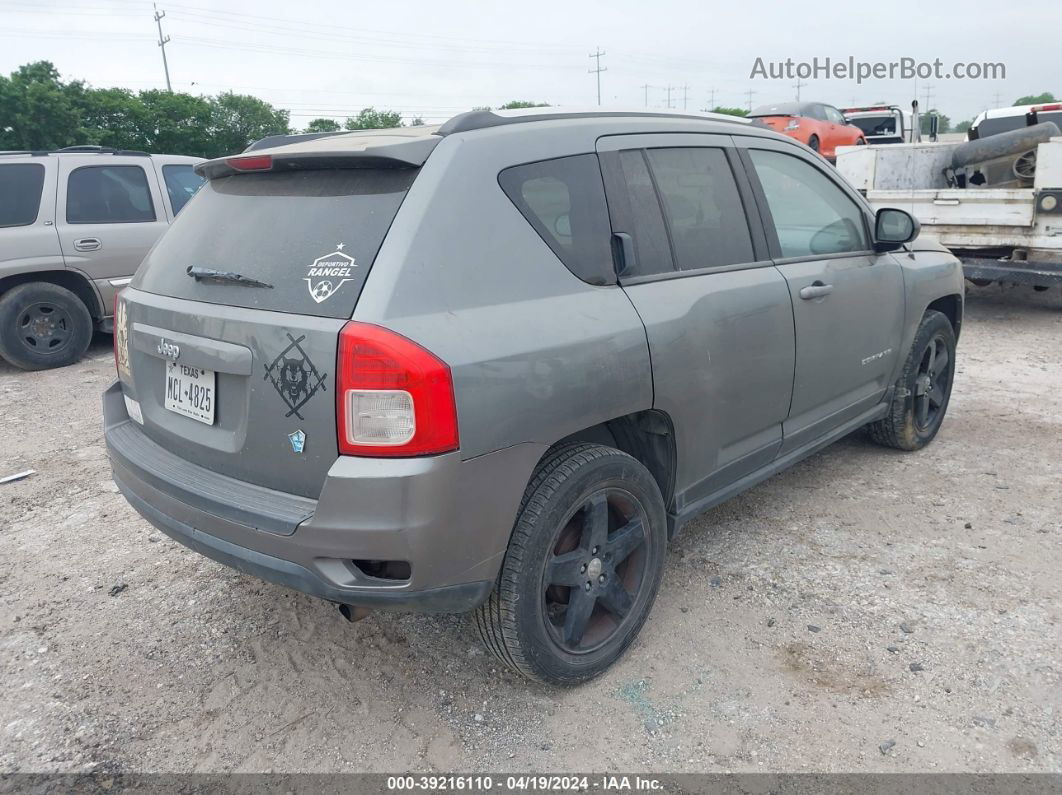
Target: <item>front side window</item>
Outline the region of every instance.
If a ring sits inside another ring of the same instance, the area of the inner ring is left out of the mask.
[[[723,150],[718,148],[669,148],[648,150],[647,155],[660,196],[670,236],[676,267],[682,271],[752,262],[755,258],[750,234],[744,210],[733,174]]]
[[[767,201],[783,258],[866,251],[870,248],[862,210],[840,187],[815,167],[797,157],[773,151],[750,149],[749,153]]]
[[[164,165],[162,169],[165,183],[173,212],[175,216],[179,213],[190,198],[197,192],[204,182],[204,178],[195,173],[191,165],[176,164],[174,165]]]
[[[157,220],[145,171],[140,166],[130,165],[81,166],[72,172],[68,178],[66,212],[67,222],[71,224],[100,224],[150,222]]]
[[[31,225],[36,221],[40,205],[45,174],[45,167],[38,163],[17,163],[13,164],[0,165],[0,228]]]
[[[610,242],[611,231],[598,160],[595,154],[583,154],[515,166],[502,171],[498,178],[502,189],[528,222],[571,272],[584,281],[597,284],[614,281]]]

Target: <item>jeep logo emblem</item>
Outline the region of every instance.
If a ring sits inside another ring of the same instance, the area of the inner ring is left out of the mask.
[[[171,343],[162,338],[159,341],[156,349],[159,356],[175,361],[177,360],[180,354],[180,349],[177,344]]]

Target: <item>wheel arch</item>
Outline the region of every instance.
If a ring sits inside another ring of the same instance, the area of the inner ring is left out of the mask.
[[[98,294],[89,280],[78,272],[67,270],[49,270],[45,271],[32,271],[15,274],[0,278],[0,296],[13,288],[22,284],[37,282],[51,283],[69,290],[77,296],[87,308],[94,322],[98,323],[107,313],[103,311]]]
[[[585,442],[605,445],[625,452],[643,464],[653,477],[660,489],[666,509],[670,510],[673,501],[677,461],[676,437],[672,420],[666,413],[656,409],[649,409],[621,416],[584,428],[559,440],[548,449],[543,458],[559,445],[577,442]]]
[[[922,315],[931,310],[940,312],[946,316],[951,324],[957,341],[959,337],[963,319],[963,301],[961,296],[957,294],[943,296],[938,298],[929,303]]]

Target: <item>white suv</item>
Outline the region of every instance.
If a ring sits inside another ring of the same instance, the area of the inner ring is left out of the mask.
[[[114,296],[128,282],[144,256],[203,181],[192,169],[202,158],[87,147],[72,147],[54,152],[32,151],[0,152],[0,356],[21,369],[36,370],[75,363],[86,351],[94,329],[110,331]]]

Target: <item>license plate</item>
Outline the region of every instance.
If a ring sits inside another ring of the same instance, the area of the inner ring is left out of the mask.
[[[216,379],[214,371],[167,361],[164,408],[209,425],[214,424],[215,389]]]

